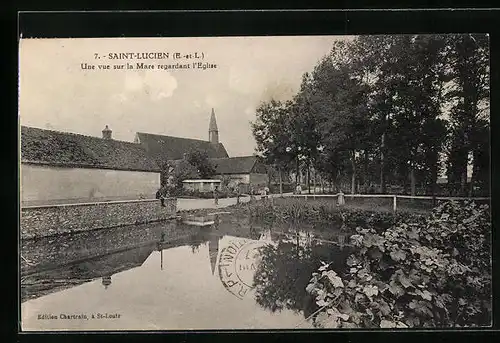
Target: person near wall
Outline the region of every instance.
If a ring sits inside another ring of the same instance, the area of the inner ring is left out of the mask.
[[[156,192],[156,199],[160,199],[162,208],[163,207],[165,207],[165,203],[164,202],[166,195],[166,188],[167,187],[163,186]]]

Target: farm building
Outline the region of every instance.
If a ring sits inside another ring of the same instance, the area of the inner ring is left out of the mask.
[[[244,191],[248,192],[250,186],[253,186],[255,190],[266,185],[269,179],[268,176],[266,166],[260,162],[256,156],[246,156],[242,157],[223,158],[215,159],[211,159],[211,162],[215,165],[216,171],[216,177],[222,180],[224,178],[229,178],[229,187],[234,187],[238,185],[242,185]]]
[[[74,202],[87,202],[147,198],[153,198],[160,184],[160,169],[147,153],[142,146],[131,142],[113,140],[109,128],[104,129],[102,138],[22,126],[21,131],[21,161],[20,176],[21,200],[24,205],[38,205]]]
[[[155,134],[137,132],[133,143],[112,139],[112,131],[106,126],[102,133],[102,137],[96,137],[24,126],[21,127],[21,201],[24,206],[66,203],[108,201],[112,200],[132,200],[144,198],[153,198],[161,183],[161,166],[165,161],[178,162],[189,152],[195,150],[205,152],[216,167],[216,180],[229,179],[229,186],[243,185],[242,190],[247,192],[252,184],[256,189],[267,183],[268,178],[265,166],[261,164],[255,156],[234,157],[230,158],[223,144],[219,142],[219,135],[214,110],[212,109],[209,126],[208,141]]]

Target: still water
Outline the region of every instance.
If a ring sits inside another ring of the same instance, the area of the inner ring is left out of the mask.
[[[312,328],[311,320],[307,320],[317,308],[313,300],[306,294],[305,289],[313,271],[324,261],[333,261],[342,267],[349,252],[343,245],[346,236],[339,228],[308,225],[276,225],[254,222],[247,218],[238,218],[225,213],[207,218],[190,218],[186,220],[102,230],[22,242],[21,289],[21,318],[23,331],[56,330],[157,330],[216,329],[277,329]]]

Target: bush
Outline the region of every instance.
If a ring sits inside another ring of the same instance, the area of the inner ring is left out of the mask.
[[[372,228],[356,228],[357,233],[350,237],[351,244],[358,249],[347,260],[345,268],[334,270],[329,263],[325,263],[313,274],[306,291],[315,296],[319,314],[313,319],[315,326],[333,328],[357,328],[454,327],[491,325],[491,263],[490,259],[491,237],[490,213],[487,205],[478,206],[471,201],[461,205],[454,202],[446,202],[435,208],[430,217],[420,223],[400,218],[395,224],[378,232]]]

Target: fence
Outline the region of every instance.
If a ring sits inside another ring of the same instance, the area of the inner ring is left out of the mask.
[[[422,196],[394,195],[390,194],[343,194],[346,205],[349,205],[365,207],[378,207],[387,209],[396,212],[398,208],[401,208],[426,211],[432,209],[439,201],[458,201],[473,200],[481,203],[488,202],[492,199],[489,197],[474,197],[470,198],[466,197],[444,197]],[[289,195],[290,197],[310,199],[330,199],[338,204],[340,193],[335,194],[299,194]]]

